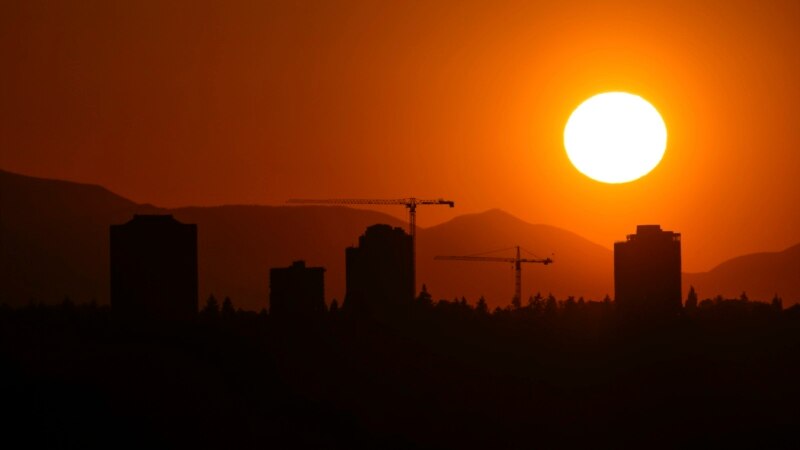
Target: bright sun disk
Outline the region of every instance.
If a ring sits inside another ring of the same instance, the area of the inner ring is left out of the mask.
[[[639,96],[623,92],[609,92],[596,95],[588,99],[577,107],[568,120],[564,130],[564,144],[570,161],[580,172],[593,179],[607,183],[623,183],[635,180],[647,174],[659,164],[665,152],[667,139],[666,125],[657,110],[648,102]]]

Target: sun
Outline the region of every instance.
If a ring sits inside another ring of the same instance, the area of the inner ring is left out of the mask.
[[[608,92],[596,95],[586,100],[575,109],[568,120],[564,130],[564,143],[568,157],[572,163],[580,172],[597,181],[608,183],[624,183],[633,181],[647,174],[659,164],[666,150],[667,136],[666,126],[657,109],[640,96],[623,92]]]

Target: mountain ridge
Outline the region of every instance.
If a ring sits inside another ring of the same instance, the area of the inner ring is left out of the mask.
[[[172,213],[178,220],[199,225],[198,243],[201,302],[210,294],[232,297],[237,306],[255,310],[267,306],[269,268],[287,266],[298,259],[326,267],[326,299],[341,299],[344,292],[344,249],[355,244],[368,225],[380,223],[407,228],[406,222],[378,211],[341,206],[281,205],[226,205],[167,208],[133,202],[99,185],[21,175],[0,169],[0,268],[0,300],[16,305],[29,300],[55,302],[67,295],[78,301],[108,301],[108,225],[127,222],[135,213]],[[528,264],[523,268],[523,296],[552,292],[560,298],[569,295],[598,299],[613,294],[613,251],[566,229],[539,223],[531,224],[505,211],[495,208],[477,213],[462,214],[438,225],[418,228],[418,289],[424,282],[436,299],[466,296],[472,303],[483,294],[492,306],[507,306],[513,294],[513,272],[508,265],[433,260],[436,255],[466,255],[519,245],[540,257],[551,257],[556,263],[547,266]],[[800,243],[781,252],[761,252],[726,260],[708,272],[684,274],[684,292],[693,284],[702,298],[720,293],[729,296],[742,285],[752,298],[763,299],[765,292],[777,287],[788,303],[800,300],[797,276],[791,273],[800,257]],[[778,275],[775,279],[750,268],[755,263]],[[725,282],[731,270],[740,282]],[[775,263],[763,263],[762,258],[782,260]],[[741,276],[741,272],[756,274],[749,277]]]
[[[744,292],[752,299],[766,301],[777,295],[782,297],[787,304],[800,303],[800,244],[795,244],[781,251],[751,253],[732,258],[719,264],[707,272],[684,274],[684,292],[690,286],[694,286],[700,298],[705,298],[721,295],[727,298],[737,298]]]

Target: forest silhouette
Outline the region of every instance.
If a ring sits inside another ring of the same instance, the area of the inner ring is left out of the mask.
[[[800,1],[511,1],[207,1],[10,0],[2,3],[0,159],[0,381],[4,386],[1,448],[373,449],[684,448],[800,448],[800,132]],[[624,98],[646,100],[648,112],[626,114]],[[602,110],[583,115],[597,97],[618,99]]]
[[[327,270],[298,263],[270,274],[287,282],[282,313],[238,303],[235,297],[209,295],[197,308],[197,285],[205,276],[194,248],[203,253],[203,224],[196,235],[190,228],[188,244],[148,226],[142,239],[126,238],[119,261],[113,256],[119,244],[91,246],[91,254],[111,255],[111,274],[128,294],[138,293],[125,301],[144,305],[149,288],[169,293],[177,279],[190,303],[165,295],[156,301],[181,303],[180,313],[159,307],[128,314],[104,303],[65,298],[59,303],[4,297],[0,305],[0,369],[9,392],[4,404],[13,416],[6,422],[9,442],[20,441],[36,447],[359,448],[445,448],[658,447],[699,446],[797,447],[800,443],[794,428],[800,396],[800,305],[785,307],[778,294],[769,302],[753,301],[743,291],[738,298],[700,298],[693,286],[675,311],[622,310],[607,294],[603,300],[540,293],[514,302],[483,298],[444,298],[423,285],[416,296],[407,270],[413,262],[409,252],[384,250],[409,246],[401,229],[383,224],[366,228],[382,235],[380,247],[368,250],[370,239],[359,239],[359,247],[338,248],[355,277],[342,302],[325,303],[322,274]],[[19,230],[60,232],[81,221],[69,199],[50,212],[51,220],[30,220],[30,214],[2,222],[11,237],[32,235]],[[104,215],[82,233],[98,242],[110,224],[130,220],[130,205],[95,187],[85,187],[115,215]],[[14,257],[45,251],[29,239],[11,240]],[[297,291],[294,273],[316,273],[315,289]],[[81,240],[65,241],[67,261],[83,259]],[[479,233],[474,217],[461,217],[434,230],[437,234],[465,223]],[[527,231],[530,226],[496,210],[485,215]],[[62,271],[46,290],[58,289],[83,272]],[[443,267],[457,283],[469,283],[474,274]],[[307,225],[308,219],[275,209],[268,213]],[[164,215],[150,217],[145,223],[171,223]],[[295,307],[301,291],[309,307]],[[397,285],[382,276],[400,273]],[[558,258],[553,267],[569,264],[569,258]],[[85,202],[88,217],[96,208]],[[328,218],[346,209],[319,215]],[[12,282],[29,283],[22,276]]]
[[[1,350],[6,386],[11,386],[5,408],[13,413],[6,429],[32,446],[176,447],[255,448],[521,448],[593,446],[658,447],[734,445],[765,448],[792,447],[800,443],[795,428],[800,390],[800,306],[783,309],[779,297],[769,303],[723,298],[697,300],[693,290],[679,316],[631,320],[618,314],[613,302],[537,295],[520,304],[489,310],[484,299],[471,303],[461,299],[435,301],[424,287],[416,299],[385,314],[350,313],[336,304],[318,315],[282,316],[237,309],[231,299],[207,298],[195,320],[119,322],[107,306],[76,305],[67,298],[59,305],[30,304],[22,308],[0,308]]]

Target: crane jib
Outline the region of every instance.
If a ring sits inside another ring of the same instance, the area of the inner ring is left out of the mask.
[[[416,263],[415,259],[416,251],[416,207],[419,205],[446,205],[453,209],[455,201],[440,199],[418,199],[414,197],[394,199],[289,199],[286,203],[299,204],[352,205],[402,205],[408,208],[409,212],[409,232],[412,242],[412,260],[413,268],[412,277],[414,289],[416,293]]]

